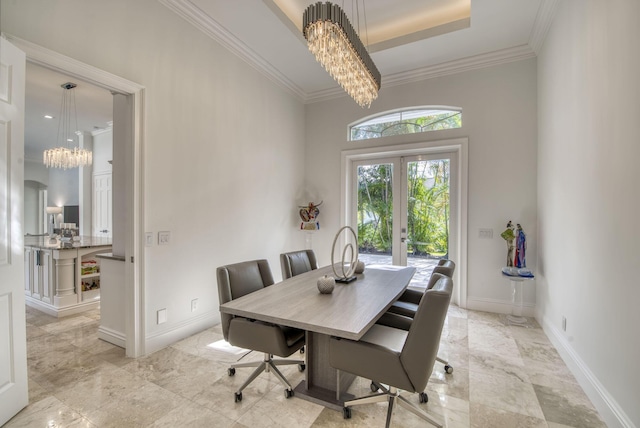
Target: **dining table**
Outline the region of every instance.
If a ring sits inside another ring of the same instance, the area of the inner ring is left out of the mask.
[[[335,337],[353,340],[360,340],[371,327],[404,292],[416,271],[415,267],[407,267],[388,265],[367,265],[364,272],[356,275],[356,280],[348,283],[336,283],[332,293],[324,294],[319,292],[317,284],[319,279],[325,276],[340,276],[342,267],[329,265],[290,278],[220,305],[220,312],[305,330],[305,351],[306,363],[305,378],[294,389],[296,396],[341,411],[343,402],[353,397],[347,391],[356,376],[342,372],[338,377],[337,370],[329,365],[329,338]]]

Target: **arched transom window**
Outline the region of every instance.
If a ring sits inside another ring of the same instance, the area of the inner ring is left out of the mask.
[[[446,107],[412,107],[406,109],[390,111],[366,118],[349,126],[349,131],[350,141],[353,141],[397,135],[416,133],[438,130],[458,128],[462,127],[462,110],[458,108]]]

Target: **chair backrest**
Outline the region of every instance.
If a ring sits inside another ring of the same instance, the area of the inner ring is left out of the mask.
[[[428,290],[433,288],[439,279],[446,277],[449,278],[451,277],[442,273],[434,272],[433,272],[430,277],[426,288]]]
[[[284,253],[280,255],[282,274],[283,279],[287,279],[292,277],[318,268],[316,257],[313,250],[301,250],[292,252]]]
[[[423,391],[431,374],[437,356],[442,330],[450,302],[453,285],[452,278],[442,276],[433,287],[425,292],[412,323],[400,356],[402,364],[414,388],[414,392]]]
[[[452,260],[445,260],[443,259],[439,261],[438,265],[434,268],[432,272],[435,273],[440,273],[447,276],[451,278],[453,278],[453,273],[454,275],[456,265],[455,264]]]
[[[216,272],[218,285],[219,303],[223,304],[263,288],[274,284],[273,277],[267,260],[262,259],[244,262],[218,267]],[[221,313],[221,324],[225,340],[228,340],[228,329],[233,316],[225,313]]]

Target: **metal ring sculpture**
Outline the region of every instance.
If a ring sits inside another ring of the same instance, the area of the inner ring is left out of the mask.
[[[337,232],[332,245],[331,261],[333,272],[337,278],[346,280],[353,276],[358,259],[358,242],[356,232],[349,226],[344,226]],[[355,251],[352,243],[347,243],[343,249],[342,254],[341,265],[342,277],[336,271],[336,264],[334,258],[335,249],[336,243],[341,233],[344,229],[348,229],[351,233],[355,241]],[[345,272],[345,257],[348,251],[350,251],[349,269]]]

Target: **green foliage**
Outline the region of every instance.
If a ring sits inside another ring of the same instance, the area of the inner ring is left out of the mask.
[[[420,117],[408,119],[391,120],[387,122],[378,122],[370,123],[366,122],[351,128],[351,141],[396,135],[400,135],[437,130],[459,128],[462,126],[462,113],[455,111],[448,111]]]
[[[436,254],[441,255],[447,254],[449,237],[449,184],[450,166],[448,160],[410,162],[407,167],[408,171],[408,228],[407,233],[408,251],[416,255]],[[360,251],[371,252],[390,253],[393,221],[392,214],[393,201],[392,188],[393,171],[391,164],[381,164],[358,167],[358,235]]]
[[[392,189],[392,182],[393,172],[390,163],[370,166],[362,166],[358,168],[358,238],[360,246],[364,251],[391,252],[393,194]]]

